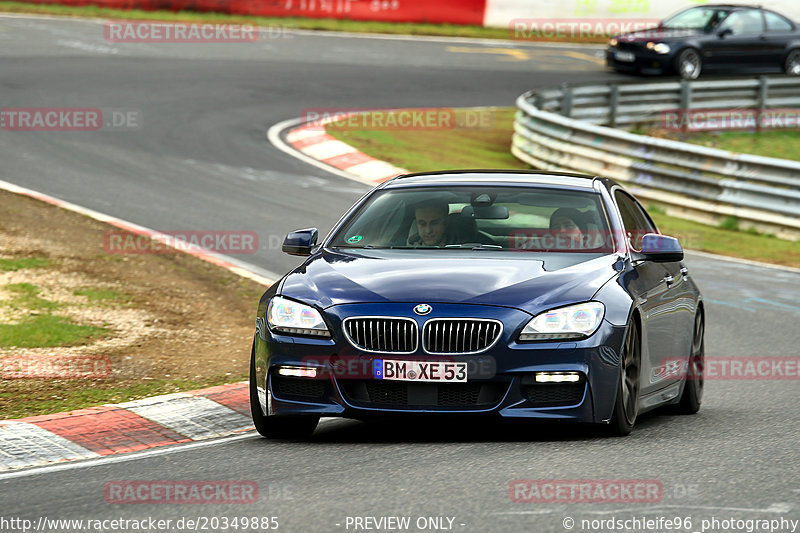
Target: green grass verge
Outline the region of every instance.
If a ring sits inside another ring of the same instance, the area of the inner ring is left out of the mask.
[[[152,20],[174,22],[233,24],[251,25],[264,27],[361,33],[417,35],[510,40],[514,37],[508,28],[486,28],[478,26],[445,24],[399,23],[329,19],[322,18],[318,19],[294,17],[268,17],[237,15],[214,13],[129,10],[112,9],[95,6],[69,6],[41,4],[30,4],[22,2],[0,2],[0,12],[43,14],[80,17],[138,20]],[[555,36],[551,38],[526,38],[525,41],[545,41],[595,43],[605,43],[607,38],[572,38]],[[269,35],[280,37],[279,32],[273,32]]]
[[[41,258],[26,258],[8,259],[0,258],[0,271],[17,271],[23,269],[41,268],[50,266],[51,262],[49,260]]]
[[[15,324],[0,324],[0,347],[22,347],[26,348],[43,347],[70,346],[84,344],[88,341],[105,336],[108,332],[107,328],[76,324],[68,318],[47,314],[27,317]]]
[[[729,256],[795,267],[800,267],[800,243],[787,241],[771,236],[702,224],[656,212],[649,208],[648,211],[660,229],[663,233],[677,237],[685,248],[709,252]]]
[[[774,131],[750,132],[725,132],[717,134],[703,133],[675,136],[676,139],[686,142],[729,151],[793,160],[800,160],[800,131],[772,130]]]
[[[130,300],[130,296],[121,292],[112,289],[94,288],[83,288],[73,292],[74,295],[86,297],[90,303],[99,304],[123,303]]]
[[[479,129],[460,129],[417,131],[405,130],[380,131],[332,129],[327,131],[333,136],[378,159],[386,160],[397,166],[413,171],[443,170],[461,168],[487,168],[510,169],[530,168],[509,153],[515,108],[499,108],[494,111],[494,127]],[[657,207],[650,212],[660,230],[666,234],[678,237],[686,248],[754,260],[796,267],[800,267],[800,243],[787,241],[745,230],[737,230],[738,224],[733,220],[724,221],[721,228],[666,215]]]
[[[18,418],[46,413],[63,412],[95,406],[107,403],[117,403],[135,400],[152,396],[202,388],[229,383],[247,380],[247,375],[239,376],[223,376],[213,377],[202,380],[174,380],[164,379],[122,384],[95,380],[77,381],[59,381],[34,379],[18,380],[7,380],[5,385],[13,385],[18,381],[24,381],[24,387],[14,387],[14,390],[0,392],[0,419]]]
[[[15,311],[27,311],[28,315],[16,323],[0,324],[0,347],[21,347],[25,348],[42,347],[69,346],[79,345],[108,334],[107,328],[77,324],[67,317],[52,315],[53,311],[61,306],[59,303],[47,300],[39,296],[40,288],[30,283],[5,284],[4,289],[13,295],[11,299],[0,301],[0,305]]]
[[[13,295],[12,299],[1,302],[4,305],[12,309],[18,310],[22,309],[35,311],[55,309],[59,307],[58,303],[49,301],[39,297],[40,289],[35,285],[28,283],[16,283],[14,284],[8,284],[2,287]]]
[[[446,109],[443,121],[437,122],[429,129],[396,129],[372,130],[348,129],[344,127],[327,127],[326,131],[333,136],[380,160],[388,161],[400,167],[413,171],[443,170],[463,168],[509,168],[524,169],[529,167],[510,154],[510,132],[513,127],[515,108],[497,108],[488,110],[475,111],[459,109],[455,113],[455,121],[448,119]],[[389,118],[365,119],[364,124],[392,124]],[[389,115],[389,111],[372,113],[376,115]],[[450,123],[455,127],[449,128]]]

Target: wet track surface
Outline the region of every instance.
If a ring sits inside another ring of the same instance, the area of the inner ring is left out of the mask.
[[[281,531],[352,531],[347,516],[409,516],[415,532],[417,517],[451,517],[453,531],[565,532],[564,518],[595,520],[638,517],[690,517],[693,526],[672,531],[700,531],[702,519],[800,519],[799,381],[720,380],[708,382],[702,410],[693,418],[656,414],[644,417],[628,439],[605,438],[578,428],[413,421],[390,425],[328,420],[305,442],[269,442],[254,436],[105,461],[0,476],[0,505],[3,515],[73,519],[278,516]],[[246,44],[112,44],[104,41],[101,23],[0,17],[0,107],[76,107],[131,108],[141,111],[141,129],[70,133],[0,132],[0,179],[159,230],[207,229],[259,231],[261,250],[242,259],[278,274],[298,263],[278,250],[281,236],[292,229],[317,225],[324,234],[367,186],[326,174],[271,147],[264,134],[272,124],[301,115],[305,108],[513,105],[515,97],[528,89],[562,83],[619,78],[592,60],[598,49],[527,46],[519,61],[505,54],[453,51],[499,45],[298,34]],[[686,263],[707,300],[707,356],[795,356],[800,342],[800,274],[750,266],[688,253]],[[222,480],[252,480],[259,484],[259,501],[248,505],[117,505],[104,500],[104,483],[115,480]],[[658,479],[665,489],[661,501],[644,504],[579,504],[515,503],[509,498],[509,483],[518,479]]]

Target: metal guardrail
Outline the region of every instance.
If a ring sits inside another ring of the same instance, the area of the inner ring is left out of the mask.
[[[676,110],[800,108],[800,79],[780,77],[761,78],[571,86],[527,92],[518,98],[512,152],[518,158],[538,168],[549,170],[567,170],[607,176],[627,183],[637,196],[663,205],[683,216],[706,222],[716,222],[727,216],[736,216],[748,226],[792,240],[800,240],[800,162],[737,153],[632,133],[614,128],[622,125],[652,127],[662,120],[662,113]]]

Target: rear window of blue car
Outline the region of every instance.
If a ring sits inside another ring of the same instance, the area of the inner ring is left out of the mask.
[[[537,187],[489,186],[466,186],[434,187],[428,186],[382,190],[372,195],[341,227],[331,239],[328,246],[343,248],[383,248],[398,249],[453,248],[481,248],[512,251],[611,253],[614,249],[614,241],[600,195],[592,190],[582,191]]]

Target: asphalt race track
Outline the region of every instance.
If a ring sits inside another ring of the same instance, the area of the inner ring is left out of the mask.
[[[409,516],[413,532],[420,517],[445,517],[444,526],[463,532],[561,532],[574,519],[574,530],[601,530],[598,525],[582,528],[581,520],[690,518],[689,527],[630,528],[626,530],[701,531],[702,519],[800,520],[800,388],[797,380],[719,380],[707,382],[703,407],[697,416],[652,415],[642,418],[630,438],[605,438],[575,428],[411,421],[390,425],[328,420],[308,442],[270,442],[251,435],[89,462],[0,474],[0,515],[4,517],[78,519],[171,519],[207,517],[278,517],[279,532],[362,531],[379,529],[354,528],[352,517]],[[512,46],[422,39],[387,39],[294,33],[246,44],[111,44],[103,38],[102,24],[88,21],[0,16],[0,107],[89,107],[137,109],[143,121],[138,130],[86,132],[0,132],[0,179],[158,230],[252,230],[260,233],[261,250],[243,260],[280,274],[298,263],[278,249],[282,235],[295,228],[317,226],[323,234],[367,187],[323,172],[273,148],[264,135],[271,125],[301,115],[305,108],[338,107],[509,106],[526,89],[563,83],[617,78],[599,64],[596,48],[520,45],[517,55],[495,50]],[[800,345],[800,274],[688,254],[686,263],[707,300],[706,356],[795,356]],[[104,483],[117,480],[245,480],[259,483],[259,501],[243,505],[114,505],[104,501]],[[562,480],[657,480],[664,486],[661,501],[642,504],[584,503],[516,503],[509,498],[509,483],[517,479]]]

